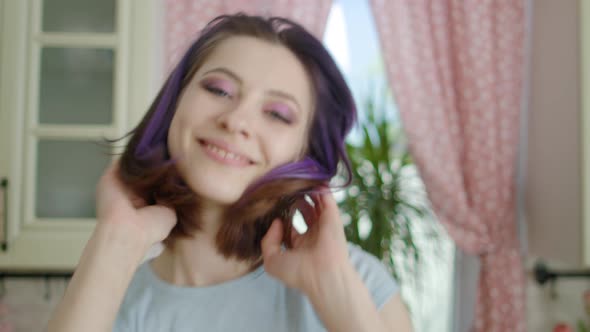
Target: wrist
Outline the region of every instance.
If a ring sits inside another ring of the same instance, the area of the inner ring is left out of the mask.
[[[101,247],[106,248],[110,251],[124,253],[131,259],[133,259],[141,261],[151,246],[142,234],[129,228],[128,226],[109,223],[98,223],[92,236],[92,240],[99,242]]]
[[[309,299],[318,315],[324,324],[328,331],[384,331],[385,328],[368,290],[364,284],[361,277],[352,264],[341,267],[339,271],[325,275],[314,287],[308,295]]]
[[[327,301],[338,295],[342,295],[349,286],[360,280],[357,272],[349,262],[346,262],[330,269],[319,272],[317,277],[312,280],[304,291],[313,303],[319,303]]]

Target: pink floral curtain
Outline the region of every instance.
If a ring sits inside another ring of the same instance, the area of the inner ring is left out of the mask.
[[[181,55],[207,22],[221,14],[233,14],[241,11],[250,14],[258,14],[268,16],[281,16],[289,18],[302,25],[321,39],[331,6],[332,0],[165,0],[166,13],[165,18],[165,65],[168,70],[178,61]]]
[[[523,86],[524,0],[370,0],[380,37],[389,80],[393,89],[411,149],[428,192],[434,211],[458,246],[470,253],[479,255],[481,263],[475,325],[475,331],[525,331],[524,272],[517,231],[515,200],[515,179],[519,138],[519,121]]]

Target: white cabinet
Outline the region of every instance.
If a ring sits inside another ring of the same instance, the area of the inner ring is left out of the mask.
[[[103,138],[119,138],[129,131],[142,116],[154,94],[158,43],[156,29],[157,1],[126,0],[1,0],[0,7],[0,177],[7,180],[8,186],[4,190],[3,222],[0,242],[5,244],[4,250],[0,249],[0,270],[72,270],[95,224],[95,184],[110,160],[110,150],[103,142]]]

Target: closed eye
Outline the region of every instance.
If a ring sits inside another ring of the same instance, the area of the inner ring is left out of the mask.
[[[274,110],[268,110],[267,113],[272,118],[282,122],[286,124],[291,124],[292,122],[292,120],[286,117],[279,112]]]
[[[213,94],[217,96],[231,98],[233,97],[226,91],[220,88],[214,86],[206,85],[205,84],[204,89]]]

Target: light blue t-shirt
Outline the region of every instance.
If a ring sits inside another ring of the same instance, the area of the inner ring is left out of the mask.
[[[265,273],[263,266],[237,279],[207,287],[179,287],[163,281],[152,271],[148,261],[139,266],[128,289],[118,314],[113,332],[158,332],[173,331],[178,332],[223,331],[270,332],[293,331],[309,332],[326,330],[307,297],[301,292],[285,286],[278,280]],[[382,263],[356,245],[349,244],[349,257],[368,289],[377,308],[381,308],[398,290],[397,285]]]

